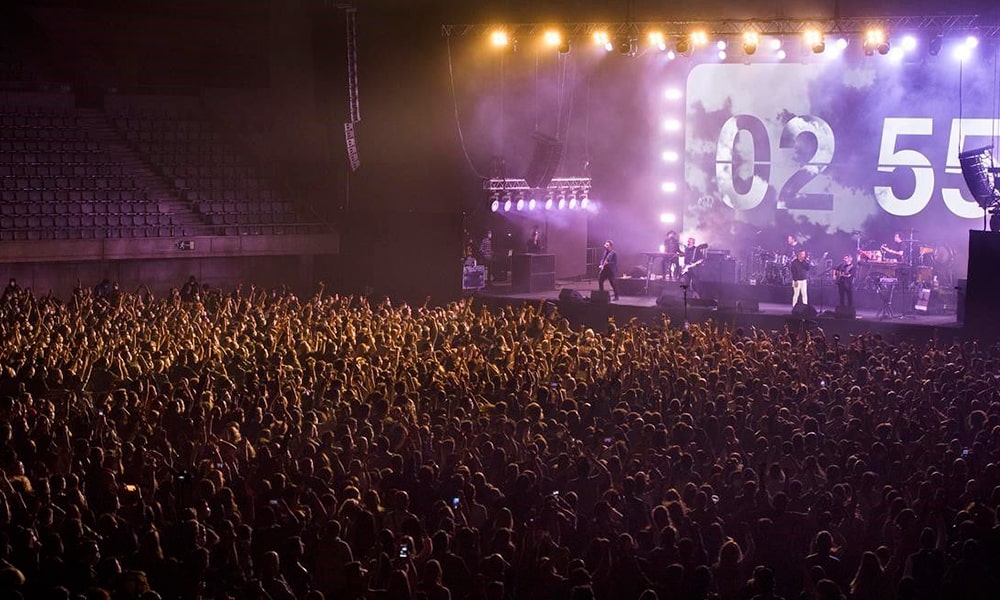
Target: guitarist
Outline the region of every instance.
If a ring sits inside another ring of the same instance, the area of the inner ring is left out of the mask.
[[[853,307],[853,288],[856,268],[851,255],[844,255],[842,263],[837,266],[834,271],[834,277],[838,290],[840,306]]]
[[[613,300],[619,300],[619,295],[615,280],[617,272],[617,254],[613,248],[613,241],[607,240],[604,245],[605,251],[604,255],[600,263],[598,280],[599,290],[604,292],[604,282],[608,281],[613,292]]]
[[[684,267],[681,274],[683,283],[687,285],[694,291],[694,282],[695,268],[704,261],[707,244],[700,245],[696,245],[696,240],[693,236],[687,239],[687,243],[683,250],[684,262]]]

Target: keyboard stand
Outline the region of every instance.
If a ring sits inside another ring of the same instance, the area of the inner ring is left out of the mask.
[[[879,295],[882,301],[882,305],[877,315],[877,318],[882,320],[889,319],[894,319],[898,316],[894,314],[892,306],[894,291],[896,283],[880,284]]]

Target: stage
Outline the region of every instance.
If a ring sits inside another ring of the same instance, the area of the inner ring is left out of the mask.
[[[873,292],[878,306],[872,306],[873,299],[863,292],[855,294],[856,303],[861,299],[854,316],[838,314],[836,310],[836,288],[832,285],[821,291],[819,286],[810,286],[809,294],[813,311],[793,314],[790,304],[791,290],[784,286],[729,284],[701,285],[701,295],[689,293],[685,303],[684,291],[677,282],[650,281],[650,295],[644,295],[645,279],[618,279],[620,298],[606,303],[591,299],[591,292],[597,289],[597,281],[557,281],[557,289],[527,293],[516,293],[502,283],[471,293],[480,301],[492,307],[535,302],[553,305],[575,326],[585,326],[604,331],[610,319],[620,324],[635,321],[648,324],[659,324],[665,316],[675,325],[713,321],[733,327],[755,327],[767,330],[781,329],[787,326],[797,329],[821,327],[827,334],[846,336],[872,332],[896,339],[926,340],[935,337],[946,340],[966,335],[963,325],[958,321],[956,306],[939,303],[930,305],[928,311],[915,309],[914,293],[894,295],[890,305]]]

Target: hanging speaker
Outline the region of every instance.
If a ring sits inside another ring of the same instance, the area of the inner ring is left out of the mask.
[[[555,138],[541,133],[534,133],[535,147],[531,161],[528,166],[525,179],[529,186],[536,189],[544,188],[548,186],[555,174],[561,160],[563,144]]]

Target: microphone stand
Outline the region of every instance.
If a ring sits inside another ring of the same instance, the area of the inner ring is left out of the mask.
[[[689,284],[682,284],[679,286],[683,292],[683,304],[684,312],[683,328],[686,332],[689,328],[688,313],[688,292]]]

